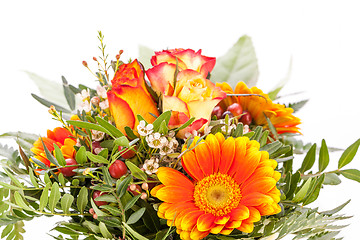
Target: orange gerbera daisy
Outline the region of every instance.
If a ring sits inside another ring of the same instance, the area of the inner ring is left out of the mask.
[[[299,118],[292,115],[294,109],[290,108],[286,108],[284,105],[273,103],[269,97],[261,90],[256,87],[248,88],[244,82],[240,82],[236,85],[234,93],[231,87],[228,83],[217,83],[216,86],[218,86],[227,93],[244,94],[258,94],[264,97],[255,96],[237,97],[232,96],[225,99],[219,104],[223,109],[227,109],[227,107],[236,102],[240,104],[243,110],[249,112],[252,118],[254,123],[259,126],[268,126],[267,121],[264,114],[269,118],[271,122],[274,126],[279,134],[288,132],[289,133],[300,133],[297,126],[301,123]]]
[[[182,159],[183,167],[193,180],[191,180],[178,171],[171,168],[162,167],[158,169],[157,175],[162,184],[157,186],[151,191],[152,195],[163,201],[158,210],[158,216],[167,220],[167,224],[175,226],[182,239],[202,239],[211,233],[229,235],[235,228],[247,233],[252,232],[254,227],[253,223],[259,221],[263,215],[270,215],[278,213],[282,210],[278,204],[280,200],[280,192],[275,186],[280,177],[280,173],[274,170],[277,165],[277,161],[269,159],[269,152],[259,151],[259,143],[246,137],[242,137],[225,139],[221,132],[215,135],[210,134],[194,149],[185,153]],[[199,139],[195,138],[194,143]]]
[[[60,149],[65,159],[70,158],[75,158],[76,150],[75,152],[74,146],[76,142],[71,132],[66,129],[61,127],[57,127],[52,131],[47,129],[47,137],[43,137],[42,139],[45,145],[50,152],[54,152],[54,144],[56,144]],[[41,139],[40,137],[39,139],[35,141],[34,146],[31,150],[35,155],[35,158],[42,162],[48,166],[50,166],[51,162],[47,159]]]

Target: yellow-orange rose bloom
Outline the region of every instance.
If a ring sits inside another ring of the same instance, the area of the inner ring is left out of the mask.
[[[190,69],[181,70],[177,75],[176,82],[174,79],[176,69],[176,65],[171,63],[164,62],[146,71],[146,73],[151,83],[152,87],[157,94],[161,96],[163,111],[172,110],[172,116],[169,123],[169,128],[174,128],[180,126],[192,117],[195,117],[195,124],[198,126],[197,129],[201,128],[204,124],[210,121],[212,110],[220,101],[226,97],[226,93],[209,80],[204,77],[200,72]],[[182,132],[178,137],[184,138],[185,132]],[[201,123],[199,127],[199,122]]]
[[[137,127],[138,123],[137,115],[141,115],[147,122],[151,123],[156,119],[151,114],[159,116],[157,107],[151,96],[146,88],[144,78],[144,73],[140,65],[136,59],[131,63],[121,65],[117,71],[112,81],[112,89],[107,92],[110,112],[114,119],[116,126],[122,133],[126,134],[124,128],[127,126],[134,130]]]

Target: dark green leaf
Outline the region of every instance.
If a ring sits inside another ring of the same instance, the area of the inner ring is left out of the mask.
[[[95,199],[93,200],[98,201],[112,202],[116,203],[117,201],[117,199],[112,195],[108,194],[104,194],[100,196],[99,196]]]
[[[85,146],[81,146],[76,153],[76,154],[75,158],[77,163],[79,164],[83,164],[87,162],[86,150]]]
[[[262,151],[266,151],[270,154],[274,153],[275,152],[282,147],[282,143],[280,141],[277,141],[270,143],[266,145],[259,149]]]
[[[255,140],[259,142],[261,136],[262,130],[263,128],[261,126],[257,126],[255,130],[254,129],[255,134],[249,139],[254,140]]]
[[[266,130],[262,133],[260,140],[259,139],[260,147],[261,147],[265,146],[267,142],[268,138],[269,132],[270,131]]]
[[[325,170],[329,163],[329,152],[325,141],[323,138],[322,142],[319,155],[319,172],[323,172]]]
[[[137,137],[134,133],[132,129],[129,127],[127,126],[124,128],[127,136],[130,140],[136,139]]]
[[[291,176],[291,179],[289,189],[286,193],[286,199],[292,199],[293,197],[293,195],[296,189],[301,176],[299,172],[297,172]]]
[[[93,123],[81,121],[75,120],[68,120],[67,123],[73,126],[80,128],[82,128],[96,130],[106,133],[112,137],[113,138],[115,138],[110,131],[103,127],[103,126]]]
[[[216,64],[211,74],[213,79],[217,82],[227,82],[234,88],[236,84],[240,81],[244,82],[250,87],[255,86],[258,78],[259,73],[258,69],[257,60],[254,48],[252,43],[251,38],[245,35],[241,37],[225,55],[216,59]]]
[[[300,189],[295,195],[294,199],[293,197],[293,202],[299,202],[303,200],[310,187],[312,180],[312,178],[308,178],[310,179],[307,179],[303,186]]]
[[[113,184],[113,180],[111,176],[107,167],[105,166],[103,166],[102,169],[103,176],[103,180],[108,184],[112,186]]]
[[[131,228],[127,223],[123,222],[123,224],[125,228],[131,235],[135,237],[135,239],[140,240],[149,240],[149,239],[138,233]]]
[[[74,197],[70,194],[64,194],[61,199],[61,207],[63,211],[65,214],[69,214],[70,212],[69,210],[74,200]]]
[[[316,143],[312,145],[310,149],[307,153],[304,159],[301,167],[299,171],[301,172],[299,173],[303,173],[308,170],[311,169],[315,161],[316,153]]]
[[[87,157],[93,162],[98,163],[109,164],[110,162],[105,158],[99,155],[92,154],[91,152],[86,152]]]
[[[34,163],[38,166],[43,169],[48,169],[49,167],[34,157],[31,158]]]
[[[120,199],[123,196],[126,191],[127,188],[129,184],[132,179],[132,176],[131,175],[127,176],[125,179],[121,180],[123,181],[117,180],[121,182],[118,184],[117,185],[117,193]]]
[[[99,208],[105,209],[110,212],[111,215],[116,216],[121,216],[122,214],[121,210],[117,207],[115,207],[108,205],[103,205]]]
[[[271,132],[275,138],[276,139],[278,139],[278,134],[276,129],[269,118],[267,117],[265,113],[264,112],[264,116],[268,124],[268,126]]]
[[[355,181],[360,182],[360,171],[356,169],[348,169],[346,170],[342,170],[341,169],[340,174],[347,178]]]
[[[41,137],[41,140],[46,156],[47,159],[56,166],[60,167],[58,166],[60,166],[58,162],[50,152],[47,147],[44,143]]]
[[[243,135],[243,123],[241,122],[240,121],[236,127],[235,131],[233,132],[232,136],[235,138],[239,137]]]
[[[83,186],[80,191],[77,199],[77,205],[78,209],[81,214],[84,212],[86,205],[87,207],[88,201],[88,191],[86,187],[84,186]]]
[[[171,111],[165,111],[167,112],[163,112],[153,123],[153,126],[154,132],[158,132],[159,129],[162,122],[163,121],[165,120],[166,124],[167,127],[171,116]]]
[[[107,121],[97,116],[96,119],[99,124],[110,132],[111,132],[114,137],[117,138],[124,136],[124,134],[118,129]]]
[[[314,201],[318,198],[320,190],[322,186],[325,176],[325,174],[322,174],[321,176],[316,179],[312,185],[306,196],[303,201],[303,205],[306,205],[313,202]]]
[[[135,177],[142,180],[147,181],[147,176],[145,172],[144,172],[138,167],[133,163],[129,161],[126,161],[125,163],[130,171],[131,171],[131,174]]]
[[[49,106],[54,106],[56,110],[64,113],[71,113],[71,110],[65,108],[60,106],[55,103],[51,102],[32,93],[31,96],[43,105],[49,108],[51,107]]]
[[[71,89],[70,89],[69,85],[64,76],[62,76],[63,86],[64,94],[68,104],[71,110],[75,110],[75,95]]]
[[[132,214],[131,214],[126,223],[130,225],[136,223],[143,215],[146,209],[144,206],[143,208],[141,208],[136,211]]]
[[[345,150],[339,160],[338,165],[338,169],[340,169],[351,162],[355,156],[360,144],[360,139],[359,139],[355,142]]]
[[[178,128],[174,130],[177,131],[184,129],[193,123],[195,119],[195,117],[190,118],[187,122],[186,122]]]
[[[134,205],[141,196],[141,194],[139,194],[135,196],[128,202],[127,203],[124,208],[124,211],[126,211],[133,207]]]

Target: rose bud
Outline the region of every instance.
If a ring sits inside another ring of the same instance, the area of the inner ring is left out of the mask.
[[[126,164],[122,161],[121,160],[117,160],[112,164],[110,165],[109,170],[110,175],[114,178],[118,178],[117,179],[121,177],[127,173],[127,168]]]
[[[66,177],[70,177],[75,175],[77,173],[72,171],[77,168],[79,167],[75,166],[72,166],[74,167],[64,167],[59,169],[62,174]],[[76,165],[78,164],[75,159],[71,158],[69,158],[64,161],[66,161],[66,165]]]
[[[227,111],[230,111],[234,116],[238,116],[242,114],[243,112],[243,110],[240,104],[236,103],[234,103],[230,105],[227,109]]]

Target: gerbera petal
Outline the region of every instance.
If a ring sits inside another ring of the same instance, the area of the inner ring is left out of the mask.
[[[194,184],[183,174],[176,170],[172,168],[164,167],[160,167],[157,172],[157,176],[158,178],[165,186],[169,186],[173,185],[182,187],[190,189],[192,189],[194,188]]]
[[[186,214],[183,218],[181,222],[181,229],[186,231],[190,231],[197,223],[198,217],[205,213],[203,212],[205,211],[198,210],[196,211],[190,212]]]
[[[243,161],[239,163],[238,169],[234,176],[234,177],[238,183],[242,183],[243,182],[254,172],[258,165],[260,160],[261,155],[259,151],[254,148],[249,148],[246,154],[246,161]]]
[[[213,156],[208,144],[206,143],[208,142],[204,141],[196,147],[194,151],[195,151],[196,158],[199,165],[204,175],[204,176],[208,176],[212,174],[213,172]]]
[[[233,162],[235,154],[235,142],[234,138],[227,138],[223,143],[221,147],[222,147],[222,156],[221,161],[219,167],[219,172],[222,173],[227,173]]]
[[[224,227],[226,225],[222,224],[224,225],[216,225],[215,227],[211,228],[210,232],[213,234],[217,234],[221,232],[221,231]]]
[[[260,212],[254,207],[248,207],[250,214],[249,213],[249,218],[246,219],[245,222],[255,222],[260,221],[261,217]]]
[[[239,230],[246,233],[251,233],[254,229],[254,224],[251,222],[249,222],[243,221],[240,227],[236,228]]]
[[[235,229],[233,228],[226,228],[226,225],[220,232],[220,234],[227,235],[228,235]]]
[[[221,150],[219,142],[215,136],[211,134],[206,137],[206,140],[205,140],[208,145],[212,155],[213,163],[213,172],[217,172],[220,164],[221,156]]]
[[[276,181],[273,178],[269,177],[261,177],[263,178],[259,178],[255,179],[242,188],[242,194],[246,195],[250,193],[255,192],[265,193],[269,191],[276,185]]]
[[[225,216],[220,216],[216,218],[214,222],[217,224],[218,224],[222,225],[227,223],[230,218],[230,216],[228,215],[223,215]]]
[[[184,240],[191,240],[190,235],[190,231],[182,231],[178,234],[180,234],[180,238]]]
[[[264,203],[269,203],[273,202],[273,199],[269,196],[261,193],[255,192],[254,192],[247,195],[246,195],[242,198],[240,203],[246,206],[258,206]]]
[[[153,188],[150,192],[151,195],[155,197],[157,197],[156,194],[158,190],[166,186],[162,184],[160,185],[158,185]]]
[[[181,159],[182,165],[185,170],[193,179],[198,181],[202,179],[204,176],[196,159],[196,156],[194,152],[192,151],[188,151],[190,152],[185,153],[183,157]]]
[[[249,208],[241,204],[239,206],[231,211],[230,216],[232,220],[243,220],[249,218],[250,214],[250,212]]]
[[[235,139],[235,155],[234,160],[231,167],[228,172],[228,175],[233,176],[244,163],[244,159],[246,154],[247,143],[249,142],[249,138],[245,137],[239,137]]]
[[[172,220],[184,210],[186,209],[187,210],[191,208],[192,209],[196,209],[196,208],[193,202],[182,202],[178,203],[172,203],[170,207],[166,209],[165,216],[166,219],[171,220]]]
[[[158,209],[158,216],[161,218],[165,218],[165,214],[168,209],[172,206],[172,204],[164,202],[165,203],[160,204],[159,208]]]
[[[198,218],[197,223],[197,227],[199,231],[208,231],[212,229],[216,224],[215,225],[214,221],[216,217],[213,214],[209,213],[205,213]]]
[[[205,238],[209,233],[209,231],[199,231],[197,228],[197,226],[194,226],[190,234],[190,238],[193,240],[199,240]]]
[[[225,228],[232,229],[237,228],[241,226],[242,220],[236,220],[238,221],[234,220],[230,220],[232,221],[227,222],[225,226]]]
[[[193,192],[192,190],[177,186],[167,186],[163,187],[156,192],[156,197],[161,200],[165,202],[173,203],[190,201],[193,200]]]

